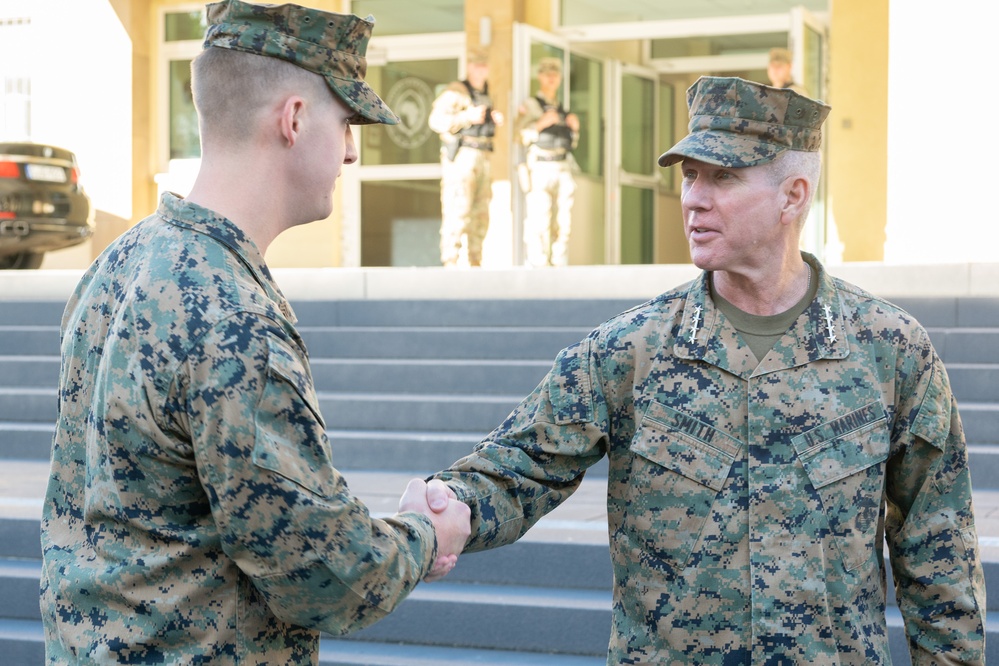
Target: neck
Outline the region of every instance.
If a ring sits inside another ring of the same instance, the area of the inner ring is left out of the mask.
[[[730,303],[741,310],[750,314],[764,316],[779,314],[790,309],[803,298],[810,288],[811,270],[798,253],[797,254],[776,270],[750,272],[716,271],[712,273],[713,286],[717,293]]]
[[[259,158],[240,154],[238,151],[220,159],[203,158],[201,168],[189,194],[184,198],[189,202],[208,209],[226,218],[241,229],[253,242],[262,255],[279,233],[290,226],[284,219],[287,209],[282,203],[283,197],[280,181],[268,170],[255,170],[246,166],[260,163]]]

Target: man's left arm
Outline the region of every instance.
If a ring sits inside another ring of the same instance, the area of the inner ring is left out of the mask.
[[[919,343],[909,348],[900,362],[898,408],[893,431],[892,455],[888,463],[886,530],[899,607],[905,621],[906,632],[914,666],[934,664],[984,664],[985,628],[985,587],[974,519],[971,485],[966,444],[958,409],[943,365],[922,328]]]

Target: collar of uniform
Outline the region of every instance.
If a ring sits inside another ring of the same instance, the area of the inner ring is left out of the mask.
[[[203,234],[226,246],[248,270],[270,299],[278,305],[282,312],[294,324],[296,320],[293,310],[274,280],[255,243],[233,222],[211,210],[190,202],[170,192],[165,192],[161,197],[157,214],[170,224]]]
[[[803,252],[802,257],[815,271],[818,281],[816,296],[783,337],[754,371],[754,376],[798,366],[822,359],[842,359],[849,355],[849,346],[846,341],[844,310],[839,292],[833,279],[814,256]]]
[[[707,271],[691,283],[684,304],[680,327],[674,345],[674,352],[677,357],[708,362],[740,376],[756,375],[802,364],[823,358],[845,358],[850,350],[846,343],[843,309],[835,283],[815,257],[803,252],[802,257],[816,272],[819,284],[816,297],[797,320],[788,333],[795,338],[795,345],[783,345],[779,342],[763,362],[757,365],[752,354],[734,351],[744,344],[736,331],[721,314],[710,297]]]
[[[674,346],[674,354],[681,358],[705,361],[740,374],[737,369],[730,366],[728,351],[732,346],[725,341],[732,342],[728,333],[719,339],[719,331],[723,318],[710,297],[709,284],[709,272],[705,271],[691,283],[684,302],[679,331],[677,331]],[[734,328],[730,327],[731,333],[735,334]]]

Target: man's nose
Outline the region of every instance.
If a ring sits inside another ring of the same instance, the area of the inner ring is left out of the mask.
[[[351,164],[357,161],[358,155],[352,132],[351,126],[348,125],[345,135],[345,140],[346,148],[344,158],[344,164]]]

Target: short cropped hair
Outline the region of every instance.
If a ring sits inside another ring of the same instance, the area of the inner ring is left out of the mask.
[[[332,93],[321,76],[284,60],[228,49],[210,47],[201,52],[191,63],[193,100],[198,113],[202,144],[215,141],[238,144],[251,136],[260,111],[278,100],[281,95],[294,93],[317,102],[328,98],[332,101]]]
[[[778,185],[790,177],[803,178],[809,183],[809,198],[804,208],[805,213],[799,221],[802,225],[811,206],[821,173],[821,152],[814,151],[784,150],[774,160],[766,164],[770,175],[770,180],[773,185]]]

